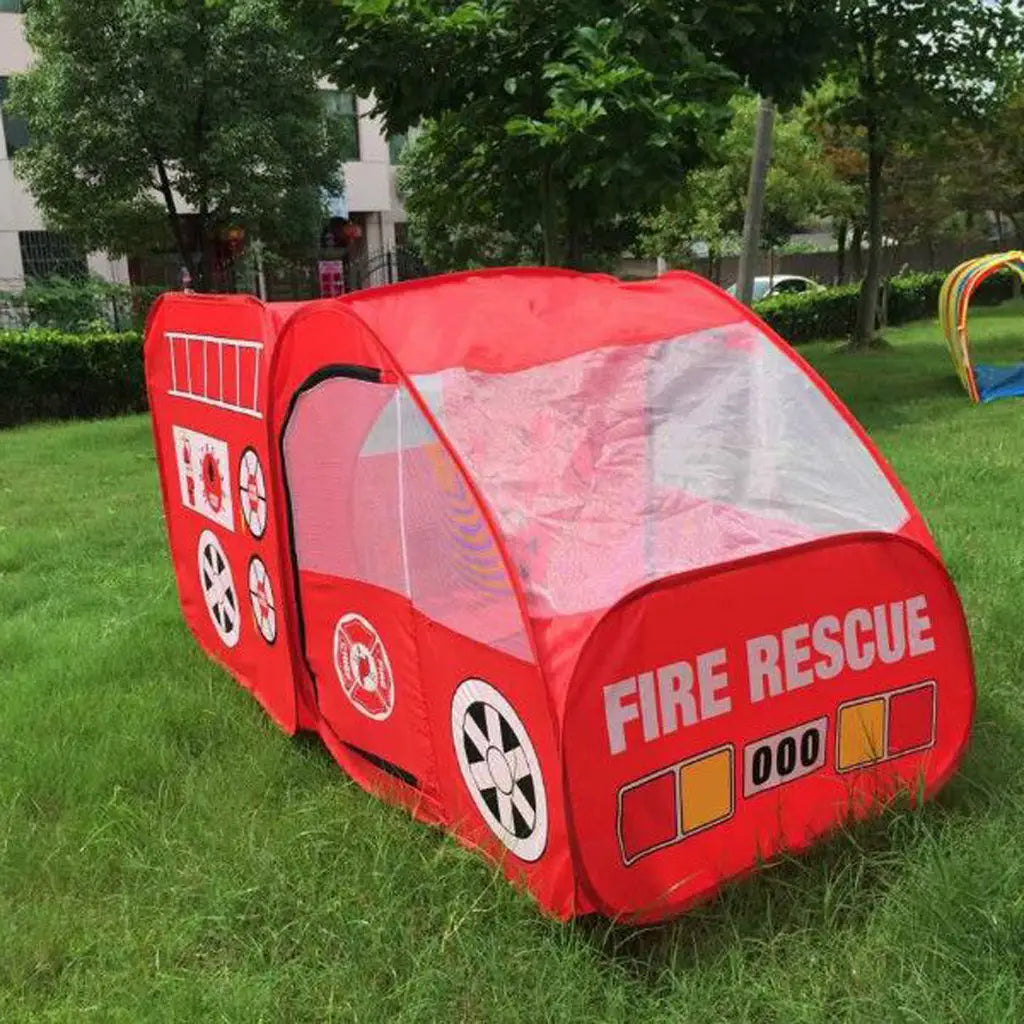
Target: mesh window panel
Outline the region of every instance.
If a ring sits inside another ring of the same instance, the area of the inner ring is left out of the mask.
[[[481,510],[462,475],[415,403],[403,392],[398,393],[396,405],[401,427],[402,446],[401,458],[402,490],[407,554],[413,602],[425,615],[461,634],[528,661],[532,658],[520,611],[500,553]]]
[[[453,369],[417,381],[495,513],[527,594],[531,615],[573,614],[604,609],[646,582],[819,538],[863,530],[897,531],[909,515],[875,460],[819,389],[751,324],[738,324],[648,345],[604,348],[509,375]]]
[[[465,636],[528,661],[531,655],[518,604],[493,538],[463,478],[414,402],[393,386],[337,377],[325,381],[299,396],[285,435],[285,455],[299,569],[369,583],[407,596],[429,618]]]
[[[296,555],[299,569],[368,583],[408,595],[402,556],[396,449],[385,444],[364,445],[369,429],[393,396],[394,387],[341,377],[328,379],[299,396],[286,431],[284,446],[295,533]]]

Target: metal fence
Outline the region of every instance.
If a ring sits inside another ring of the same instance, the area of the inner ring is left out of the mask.
[[[98,279],[72,280],[57,278],[27,282],[0,279],[0,329],[51,328],[77,331],[102,327],[116,331],[141,328],[151,302],[162,292],[181,289],[180,267],[174,257],[155,256],[131,261],[133,285],[112,285]],[[269,301],[301,301],[427,276],[430,272],[415,252],[400,248],[373,250],[353,259],[339,253],[340,259],[323,261],[312,259],[293,261],[269,258],[257,267],[251,259],[244,258],[214,282],[214,291],[259,294]],[[323,271],[327,266],[341,268],[327,288]]]
[[[348,263],[346,274],[346,285],[348,292],[429,276],[430,271],[420,257],[412,250],[402,247],[393,249],[381,249],[372,251]]]

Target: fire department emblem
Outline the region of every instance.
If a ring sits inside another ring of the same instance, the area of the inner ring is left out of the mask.
[[[364,617],[350,612],[339,619],[334,632],[334,666],[341,685],[348,699],[360,713],[374,720],[383,721],[391,715],[395,701],[395,690],[391,666],[384,646],[374,627]]]

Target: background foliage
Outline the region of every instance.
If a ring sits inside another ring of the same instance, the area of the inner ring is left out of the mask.
[[[100,249],[116,254],[175,246],[197,289],[209,288],[217,244],[231,228],[281,248],[315,241],[322,217],[324,190],[338,191],[347,130],[344,120],[330,117],[317,91],[317,66],[288,17],[289,6],[281,0],[233,0],[228,4],[197,0],[35,0],[25,11],[27,38],[37,58],[31,70],[12,79],[11,109],[27,119],[31,144],[17,153],[16,164],[51,226],[72,236],[84,251]],[[191,210],[189,230],[182,219]]]

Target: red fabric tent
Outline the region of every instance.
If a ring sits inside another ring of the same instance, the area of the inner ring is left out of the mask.
[[[695,275],[677,274],[637,284],[567,272],[521,269],[451,275],[305,304],[265,305],[249,297],[165,296],[151,316],[146,343],[147,378],[170,544],[185,618],[201,645],[257,697],[283,729],[315,731],[358,783],[496,858],[551,913],[563,917],[592,912],[649,921],[676,913],[780,849],[798,850],[904,789],[933,793],[954,771],[968,740],[975,700],[970,645],[960,603],[919,512],[861,429],[814,372],[750,312]]]

